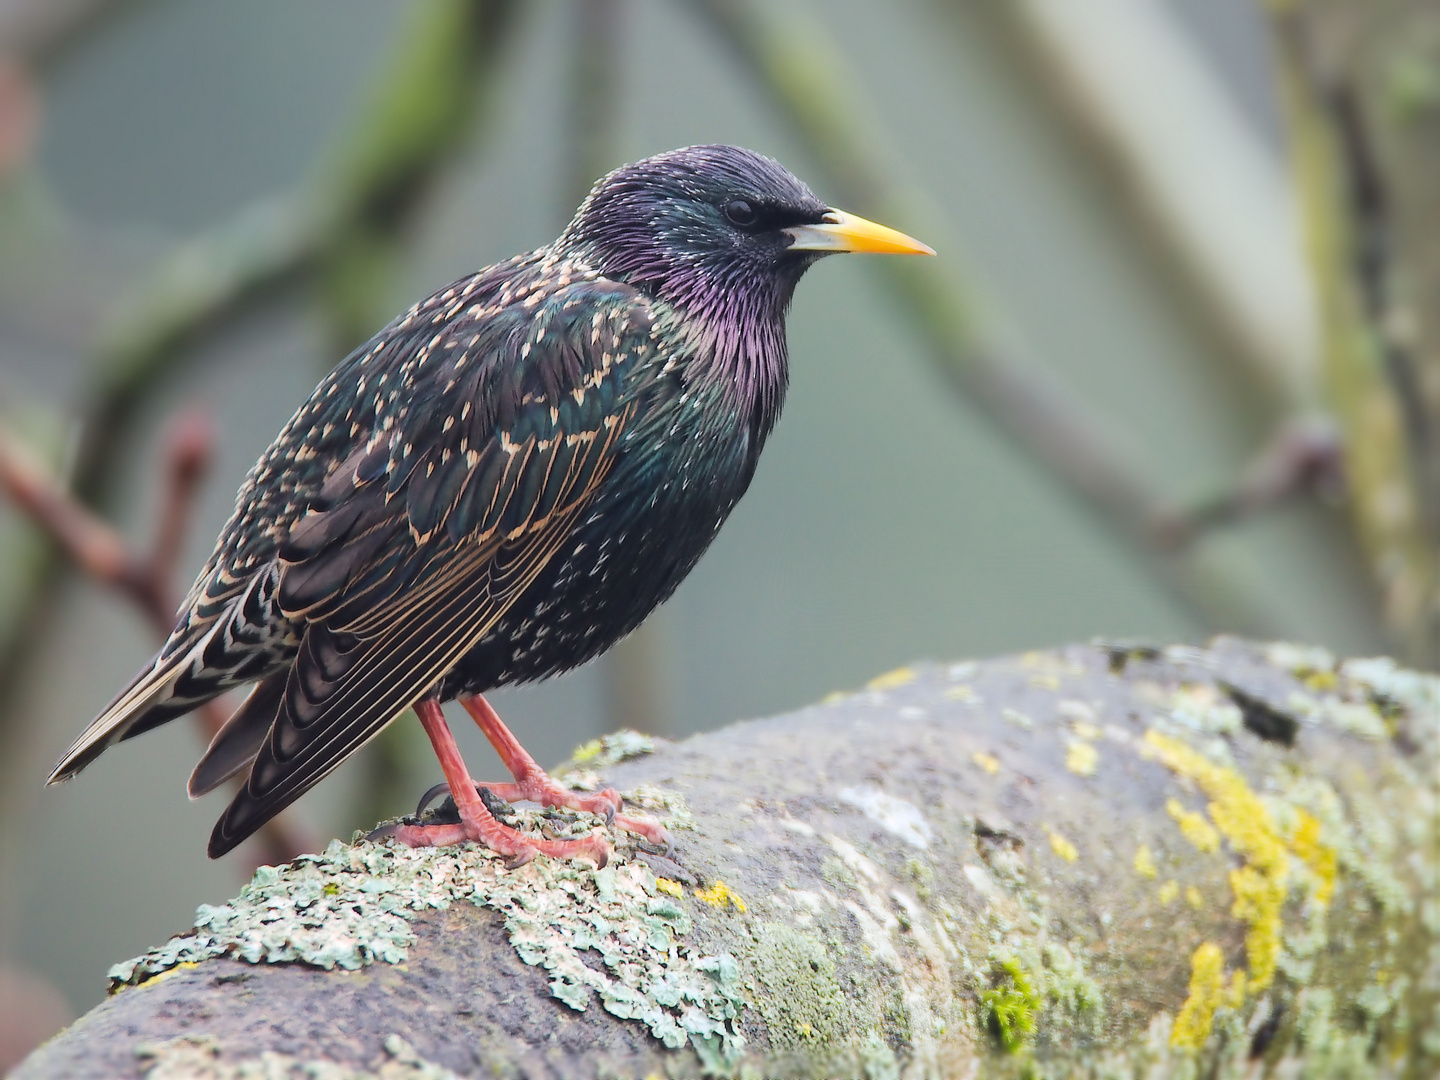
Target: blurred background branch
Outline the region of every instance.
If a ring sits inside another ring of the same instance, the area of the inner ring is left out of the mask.
[[[1435,12],[1412,4],[1377,2],[1362,7],[1323,0],[1274,4],[1275,39],[1283,101],[1289,121],[1294,175],[1305,213],[1309,258],[1321,305],[1325,392],[1343,433],[1351,516],[1383,599],[1384,613],[1399,646],[1416,664],[1440,664],[1440,429],[1440,331],[1434,304],[1440,297],[1440,262],[1434,254],[1440,212],[1432,144],[1440,114],[1440,96],[1425,87],[1440,71]]]
[[[1259,636],[1274,635],[1276,628],[1265,612],[1251,602],[1246,581],[1222,559],[1191,559],[1164,542],[1168,526],[1180,513],[1133,468],[1094,419],[1053,380],[1020,359],[990,324],[957,266],[960,259],[878,261],[871,271],[882,279],[950,384],[972,399],[1012,439],[1066,485],[1133,547],[1134,553],[1214,630],[1226,627]],[[938,216],[922,196],[906,187],[886,164],[885,138],[867,121],[867,110],[850,90],[846,62],[818,22],[801,26],[775,17],[772,10],[740,0],[695,0],[695,6],[722,35],[826,172],[827,186],[858,212],[914,229],[912,222]]]
[[[164,642],[173,627],[179,598],[176,582],[181,545],[192,518],[197,491],[213,455],[214,436],[208,416],[195,411],[178,415],[171,425],[162,471],[162,496],[149,552],[132,552],[121,535],[62,488],[18,437],[0,425],[0,488],[52,544],[57,553],[94,582],[119,592],[141,611],[154,630],[157,642]],[[254,846],[254,862],[282,863],[313,847],[313,839],[301,832],[292,814],[284,814],[266,823]],[[217,734],[227,717],[223,697],[199,707],[193,714],[206,743]]]
[[[67,485],[82,506],[104,506],[116,481],[119,450],[151,400],[197,352],[197,343],[220,332],[242,313],[300,283],[315,280],[337,343],[347,350],[377,328],[385,317],[385,274],[406,225],[437,173],[463,144],[479,92],[478,79],[492,71],[512,15],[511,3],[432,0],[415,11],[410,39],[364,113],[296,194],[256,205],[210,233],[179,247],[105,334],[92,365],[90,399],[74,428],[78,436]],[[13,693],[13,684],[45,638],[43,627],[65,565],[54,545],[45,545],[34,555],[25,593],[7,612],[6,648],[0,655],[0,703]],[[0,707],[0,716],[16,721],[21,713]]]

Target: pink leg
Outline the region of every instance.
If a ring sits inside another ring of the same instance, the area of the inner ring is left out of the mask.
[[[471,715],[514,778],[514,784],[482,784],[498,797],[507,801],[530,801],[551,807],[576,809],[604,816],[607,821],[670,851],[673,847],[667,831],[658,821],[619,814],[622,803],[621,795],[613,787],[592,793],[579,792],[563,787],[550,777],[527,752],[481,694],[460,698],[461,704]]]
[[[586,857],[604,867],[611,849],[599,830],[579,839],[560,841],[529,837],[495,820],[482,801],[463,761],[437,701],[430,699],[415,703],[415,711],[432,743],[462,820],[457,825],[392,825],[371,836],[391,835],[410,847],[440,846],[475,840],[508,857],[510,867],[522,865],[540,853],[559,859]]]

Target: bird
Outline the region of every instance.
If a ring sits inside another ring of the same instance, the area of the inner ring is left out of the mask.
[[[211,859],[229,852],[411,708],[436,751],[459,821],[395,824],[385,833],[410,847],[480,842],[518,866],[539,854],[605,863],[613,851],[601,828],[565,841],[528,835],[490,815],[440,709],[457,697],[496,749],[514,782],[483,785],[500,798],[592,811],[658,845],[669,841],[660,823],[623,814],[618,792],[571,792],[543,771],[484,699],[493,688],[545,679],[595,658],[641,624],[693,568],[745,491],[780,412],[789,378],[785,317],[800,276],[821,257],[840,252],[936,254],[914,238],[828,205],[776,160],[737,146],[697,144],[624,165],[598,180],[555,242],[467,275],[420,301],[343,359],[321,382],[247,474],[229,518],[159,651],[66,750],[47,783],[69,781],[113,744],[151,730],[238,686],[252,689],[215,736],[188,780],[193,799],[236,777],[240,784],[208,840]]]

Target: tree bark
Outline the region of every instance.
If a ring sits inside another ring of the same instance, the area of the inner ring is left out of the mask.
[[[15,1077],[336,1077],[741,1075],[834,1076],[1435,1076],[1440,1061],[1440,680],[1380,660],[1340,662],[1322,650],[1220,639],[1203,649],[1096,645],[892,673],[811,708],[648,749],[642,736],[617,736],[586,750],[570,781],[606,780],[668,819],[678,845],[671,862],[625,845],[605,870],[541,859],[513,871],[481,849],[412,851],[359,842],[259,873],[234,902],[198,912],[196,930],[111,971],[117,992],[21,1064]],[[592,822],[517,810],[524,826],[586,830]]]

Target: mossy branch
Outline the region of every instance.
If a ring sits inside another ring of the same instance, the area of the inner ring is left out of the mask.
[[[1434,196],[1434,160],[1428,147],[1440,97],[1405,99],[1403,72],[1433,68],[1438,58],[1424,53],[1430,16],[1408,5],[1379,1],[1363,5],[1300,0],[1272,4],[1277,61],[1289,129],[1293,173],[1301,198],[1311,271],[1320,301],[1323,337],[1322,357],[1328,402],[1342,429],[1352,518],[1398,648],[1416,663],[1440,667],[1440,326],[1432,310],[1440,283],[1440,261],[1433,255],[1440,229],[1440,204]]]
[[[1440,1065],[1440,991],[1427,967],[1440,939],[1432,895],[1440,870],[1440,681],[1379,660],[1340,662],[1320,649],[1230,641],[1203,649],[1094,646],[891,673],[820,706],[665,746],[622,735],[582,749],[571,782],[612,782],[668,822],[678,842],[673,862],[627,848],[604,870],[541,859],[513,871],[481,848],[414,850],[358,843],[261,871],[233,902],[199,909],[194,930],[110,970],[117,993],[21,1064],[16,1079],[194,1076],[372,1077],[677,1075],[931,1077],[1432,1076]],[[570,832],[595,828],[595,820],[518,810],[521,827]]]

